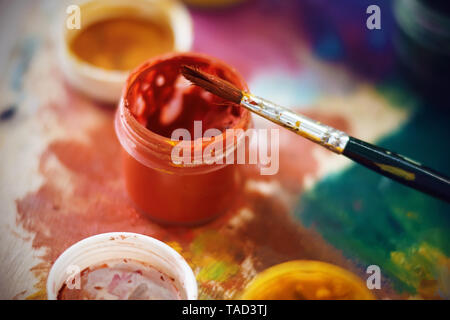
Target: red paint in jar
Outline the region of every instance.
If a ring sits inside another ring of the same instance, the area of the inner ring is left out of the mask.
[[[205,55],[192,53],[166,55],[151,60],[138,68],[130,75],[125,86],[116,116],[116,132],[123,149],[123,166],[127,192],[138,208],[151,219],[167,224],[193,225],[209,221],[229,209],[240,186],[240,173],[237,163],[227,164],[224,158],[223,164],[173,164],[171,155],[176,142],[170,139],[174,129],[185,128],[194,138],[194,121],[202,121],[202,135],[207,129],[220,129],[221,135],[201,142],[201,152],[215,144],[223,146],[226,129],[238,129],[247,130],[251,125],[250,112],[237,105],[210,94],[198,87],[190,85],[180,73],[180,66],[185,65],[192,65],[226,80],[243,90],[247,90],[247,85],[241,76],[232,68],[221,61]],[[225,154],[230,151],[235,152],[238,145],[245,142],[242,136],[226,144]],[[195,156],[193,143],[191,155]]]

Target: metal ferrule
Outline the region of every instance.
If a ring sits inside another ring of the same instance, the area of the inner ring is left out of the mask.
[[[345,133],[329,126],[322,124],[319,122],[293,112],[291,110],[284,108],[264,99],[245,93],[241,101],[241,105],[253,112],[292,131],[314,142],[318,143],[336,153],[341,154],[345,148],[350,137]]]

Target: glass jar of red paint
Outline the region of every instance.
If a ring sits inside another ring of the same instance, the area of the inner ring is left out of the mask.
[[[241,135],[231,140],[225,138],[227,129],[238,129],[244,132],[251,126],[251,117],[249,112],[240,106],[226,101],[190,84],[180,73],[180,66],[191,65],[229,81],[242,90],[248,90],[244,80],[234,69],[218,59],[195,53],[180,53],[166,55],[155,58],[138,67],[129,77],[122,94],[115,120],[116,133],[123,148],[123,169],[126,189],[130,197],[140,211],[155,221],[166,224],[193,225],[204,223],[225,212],[232,206],[242,184],[239,164],[227,162],[225,154],[235,153],[238,146],[245,142],[245,136]],[[177,129],[184,129],[190,133],[191,139],[183,150],[182,156],[188,147],[191,152],[191,163],[174,161],[172,153],[178,142],[171,139],[173,131]],[[199,158],[207,148],[222,151],[217,153],[214,163],[206,163]],[[210,139],[198,139],[200,130],[195,130],[194,121],[201,121],[201,135],[209,129],[217,129]],[[217,160],[222,157],[222,162]]]

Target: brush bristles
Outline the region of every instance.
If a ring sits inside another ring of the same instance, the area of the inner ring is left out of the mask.
[[[185,65],[181,67],[181,72],[184,77],[191,82],[196,85],[226,100],[231,101],[237,104],[241,102],[243,95],[242,91],[229,82],[225,80],[199,70],[193,67]]]

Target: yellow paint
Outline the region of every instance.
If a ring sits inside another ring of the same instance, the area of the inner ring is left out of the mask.
[[[374,163],[382,170],[388,172],[402,178],[406,180],[411,181],[415,180],[415,174],[404,170],[403,169],[388,165],[378,163]]]
[[[412,219],[416,219],[418,218],[418,214],[414,212],[407,212],[407,214],[406,214],[408,218]]]
[[[169,246],[180,254],[184,253],[183,252],[183,250],[181,246],[178,242],[174,241],[171,241],[166,243],[168,246],[169,244]]]
[[[239,266],[235,264],[231,264],[225,261],[217,261],[209,257],[202,261],[203,265],[196,278],[201,283],[212,281],[222,282],[227,280],[231,277],[235,275],[239,272]]]
[[[125,71],[133,69],[151,57],[173,50],[174,44],[173,34],[168,25],[158,24],[148,19],[144,19],[135,17],[118,17],[96,22],[83,28],[74,38],[70,44],[70,49],[78,58],[98,67],[110,70],[123,70]]]
[[[160,168],[156,168],[156,167],[154,168],[153,169],[158,171],[164,173],[172,175],[175,173],[168,170]]]
[[[450,295],[450,287],[447,280],[448,278],[444,275],[449,273],[450,269],[450,259],[445,256],[439,249],[431,246],[425,242],[414,245],[401,251],[393,251],[389,254],[396,271],[396,277],[410,286],[416,288],[420,298],[431,299],[439,299]]]
[[[243,299],[270,300],[316,300],[320,299],[341,300],[351,300],[355,299],[360,300],[372,300],[376,298],[373,295],[367,288],[364,282],[352,273],[334,265],[317,261],[297,260],[279,264],[264,271],[255,278],[246,289],[242,297]]]
[[[312,135],[304,131],[299,131],[296,133],[303,137],[309,139],[307,140],[311,140],[311,141],[320,143],[321,141],[322,140],[318,137],[314,135]]]
[[[168,144],[172,146],[176,146],[180,141],[172,140],[166,140]]]
[[[26,297],[26,300],[47,300],[47,293],[45,289],[41,290],[40,290]]]
[[[235,277],[239,278],[242,271],[241,265],[236,260],[236,256],[242,255],[242,248],[238,246],[226,236],[212,230],[204,231],[197,235],[190,245],[188,255],[184,252],[183,257],[188,256],[190,262],[192,263],[194,272],[195,272],[200,291],[200,297],[207,298],[204,287],[209,288],[214,287],[214,294],[210,290],[207,295],[212,295],[208,298],[213,298],[217,292],[223,292],[227,290],[222,286]]]

